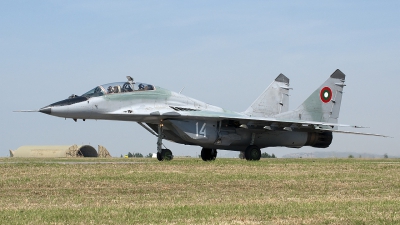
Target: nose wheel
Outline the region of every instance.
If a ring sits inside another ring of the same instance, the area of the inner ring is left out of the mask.
[[[161,153],[157,153],[157,159],[160,161],[169,161],[173,159],[173,155],[171,150],[167,149],[162,149]]]
[[[169,161],[173,159],[173,155],[171,150],[165,148],[165,149],[162,148],[163,144],[162,143],[162,139],[164,138],[163,129],[163,125],[161,122],[158,126],[158,133],[157,150],[157,159],[160,161]]]

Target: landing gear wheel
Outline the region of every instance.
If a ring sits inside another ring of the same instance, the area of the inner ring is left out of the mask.
[[[217,150],[215,149],[203,148],[201,152],[201,157],[203,161],[212,161],[216,159],[217,155]]]
[[[168,149],[162,149],[161,153],[157,153],[157,159],[160,161],[169,161],[173,159],[173,155],[171,151]]]
[[[173,155],[171,151],[168,149],[162,149],[163,144],[162,143],[162,139],[164,138],[163,129],[163,125],[161,122],[158,126],[158,132],[157,149],[157,159],[160,161],[169,161],[173,159]]]
[[[259,147],[255,145],[251,145],[249,146],[248,146],[245,152],[245,156],[246,160],[251,161],[259,161],[261,157],[261,151]]]
[[[201,157],[203,161],[207,161],[211,160],[211,153],[212,149],[204,148],[203,148],[201,152]]]
[[[163,161],[163,159],[161,155],[162,154],[157,152],[157,158],[159,161]]]
[[[212,149],[211,154],[212,157],[211,160],[215,160],[217,156],[217,152],[218,153],[216,149]]]
[[[161,155],[162,155],[163,160],[169,161],[173,159],[173,155],[171,151],[168,149],[162,149]]]

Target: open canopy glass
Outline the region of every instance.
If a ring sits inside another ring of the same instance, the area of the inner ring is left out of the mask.
[[[127,92],[140,91],[155,90],[154,86],[149,84],[138,82],[132,84],[128,82],[114,82],[116,83],[111,83],[98,86],[83,94],[82,96],[88,98],[100,96],[110,94],[114,94]]]

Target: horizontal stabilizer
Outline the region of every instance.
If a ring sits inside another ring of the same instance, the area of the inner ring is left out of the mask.
[[[326,131],[338,133],[351,134],[361,135],[372,136],[382,137],[389,138],[394,138],[389,136],[379,134],[365,133],[359,132],[343,131],[334,130],[326,129],[321,129],[321,131]]]

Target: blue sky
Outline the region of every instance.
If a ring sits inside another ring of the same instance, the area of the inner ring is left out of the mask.
[[[391,135],[393,139],[337,134],[331,146],[327,151],[348,151],[379,154],[400,155],[400,143],[398,134],[400,107],[397,93],[400,82],[400,18],[399,1],[216,1],[0,1],[0,73],[4,90],[1,111],[1,126],[0,156],[8,156],[8,149],[15,149],[22,145],[98,144],[106,146],[114,156],[131,152],[151,153],[156,149],[156,138],[135,123],[102,121],[75,122],[38,113],[12,113],[15,109],[36,109],[65,98],[72,94],[82,94],[97,85],[117,81],[124,81],[128,74],[136,80],[178,91],[185,87],[182,94],[235,111],[244,111],[279,73],[283,73],[291,79],[290,109],[294,109],[338,68],[346,74],[347,82],[339,122],[368,126],[363,132],[381,133]],[[200,153],[200,147],[191,147],[165,142],[175,155],[195,155]],[[308,152],[319,150],[307,147],[302,149],[271,148],[263,150],[280,156],[292,152]],[[233,155],[222,151],[220,155]]]

